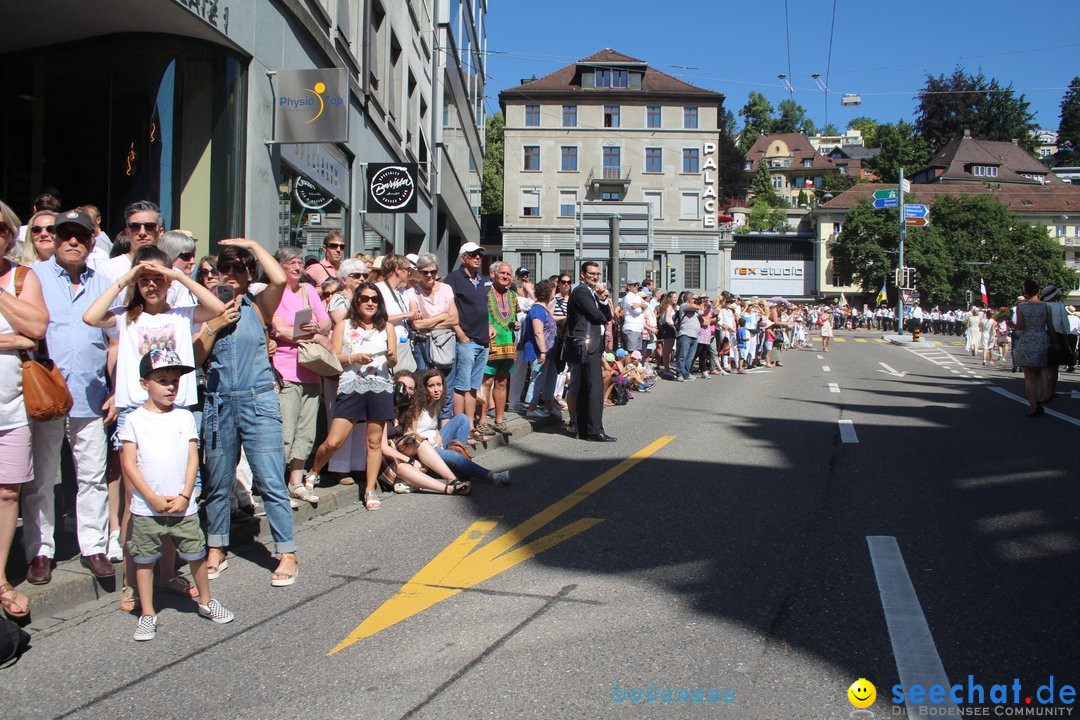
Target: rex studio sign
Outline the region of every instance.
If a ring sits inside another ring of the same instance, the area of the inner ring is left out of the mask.
[[[278,70],[275,77],[275,141],[281,143],[325,143],[346,142],[348,138],[348,75],[345,69],[330,68],[309,70]]]
[[[369,163],[367,167],[367,213],[408,213],[415,212],[417,208],[417,185],[418,163]]]

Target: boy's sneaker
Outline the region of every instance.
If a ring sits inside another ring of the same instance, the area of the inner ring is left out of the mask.
[[[134,641],[148,641],[154,639],[156,635],[157,619],[157,615],[144,615],[139,618],[136,631],[133,636]]]
[[[499,471],[493,473],[492,481],[494,485],[508,485],[510,482],[510,471]]]
[[[215,599],[211,599],[207,605],[198,605],[198,611],[200,616],[211,619],[214,623],[223,624],[228,623],[234,620],[234,614],[225,608]]]

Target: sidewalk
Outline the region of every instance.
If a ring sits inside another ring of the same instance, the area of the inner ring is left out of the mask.
[[[114,579],[98,580],[83,566],[77,554],[74,558],[57,563],[52,575],[52,581],[46,585],[32,585],[23,580],[15,588],[30,599],[31,615],[27,624],[32,629],[42,629],[68,618],[66,614],[78,605],[111,596],[119,603],[119,591],[122,586],[124,563],[115,564],[116,574]],[[352,485],[334,485],[318,488],[319,502],[317,507],[304,502],[294,513],[294,523],[299,525],[317,517],[360,502],[362,484]],[[266,517],[254,517],[248,522],[232,526],[231,534],[232,546],[240,547],[253,541],[272,547],[272,540]],[[520,438],[531,433],[535,427],[543,427],[562,423],[562,418],[547,418],[531,421],[509,410],[506,421],[513,433],[512,438]],[[498,435],[478,446],[475,455],[481,456],[487,451],[510,443],[511,438]]]

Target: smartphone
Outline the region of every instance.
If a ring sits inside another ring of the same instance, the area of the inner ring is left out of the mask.
[[[235,296],[235,290],[233,286],[225,283],[220,283],[213,288],[213,292],[216,297],[223,302],[227,303],[233,300]]]

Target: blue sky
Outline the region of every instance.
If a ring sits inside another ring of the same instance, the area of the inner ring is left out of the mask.
[[[498,110],[498,92],[532,75],[542,76],[608,46],[695,85],[725,93],[725,107],[737,115],[751,89],[764,93],[774,105],[789,96],[777,74],[787,74],[796,90],[794,96],[820,127],[826,120],[825,94],[815,86],[811,73],[829,74],[828,121],[845,128],[844,121],[864,114],[884,122],[913,118],[916,102],[912,97],[923,86],[926,74],[950,73],[958,63],[972,74],[978,70],[1025,95],[1040,127],[1058,129],[1060,101],[1071,79],[1080,73],[1080,39],[1075,32],[1080,6],[1076,0],[1044,0],[1029,4],[1003,0],[911,0],[907,3],[836,0],[836,17],[830,65],[829,42],[833,0],[788,0],[791,56],[789,73],[784,0],[716,1],[708,3],[688,0],[601,2],[492,0],[488,16],[488,113]],[[841,108],[842,93],[857,93],[863,98],[861,107]]]

